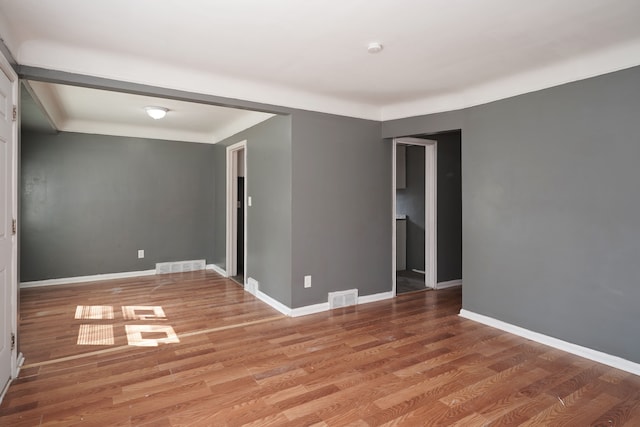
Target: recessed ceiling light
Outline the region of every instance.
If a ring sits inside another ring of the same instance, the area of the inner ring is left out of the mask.
[[[148,115],[152,118],[156,120],[164,118],[169,110],[167,108],[154,106],[146,106],[148,107],[144,107],[144,109]]]
[[[381,43],[375,42],[370,42],[367,48],[368,52],[373,54],[378,53],[383,50],[383,46]]]

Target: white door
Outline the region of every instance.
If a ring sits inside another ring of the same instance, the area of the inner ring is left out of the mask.
[[[13,100],[15,78],[11,80],[0,66],[0,392],[4,390],[12,374],[12,335],[14,323],[12,317],[16,302],[13,301],[15,282],[14,261],[14,239],[12,225],[14,212],[13,175],[14,157],[13,159],[14,143]]]

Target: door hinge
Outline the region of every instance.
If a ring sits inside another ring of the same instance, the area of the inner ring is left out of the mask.
[[[13,105],[12,120],[15,122],[17,119],[17,105]]]
[[[12,219],[12,235],[16,235],[17,231],[17,221],[16,219]]]
[[[14,350],[15,348],[16,342],[16,338],[15,333],[11,333],[11,350]]]

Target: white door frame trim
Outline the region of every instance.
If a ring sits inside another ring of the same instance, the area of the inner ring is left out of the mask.
[[[18,76],[4,55],[0,53],[0,70],[6,74],[11,82],[13,102],[17,110],[17,117],[13,124],[10,144],[13,144],[11,161],[12,165],[11,188],[12,218],[17,220],[18,198],[18,137],[20,118],[20,109],[19,80]],[[23,359],[22,353],[18,353],[18,330],[17,326],[18,310],[18,277],[17,250],[18,234],[12,235],[11,265],[12,273],[10,279],[11,294],[10,311],[11,323],[10,328],[16,339],[16,344],[11,353],[11,365],[10,370],[12,379],[17,378]],[[0,390],[0,402],[2,399],[5,390]],[[0,383],[0,387],[4,385]]]
[[[404,137],[404,138],[393,138],[392,159],[392,253],[392,294],[397,295],[396,260],[397,251],[396,244],[396,167],[397,148],[398,144],[407,145],[425,146],[425,233],[429,235],[429,239],[425,234],[425,286],[433,289],[437,289],[437,141],[417,138]]]
[[[245,283],[248,276],[247,271],[247,208],[246,204],[247,196],[247,179],[248,175],[247,158],[247,141],[245,140],[226,147],[226,264],[225,268],[226,272],[229,277],[237,275],[237,259],[236,255],[237,249],[237,205],[236,207],[237,195],[238,159],[239,152],[242,151],[244,158],[244,192],[245,196],[244,217],[244,271]]]

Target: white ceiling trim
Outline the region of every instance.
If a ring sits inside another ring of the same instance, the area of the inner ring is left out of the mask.
[[[419,100],[412,102],[394,104],[382,107],[380,115],[383,120],[390,120],[462,109],[548,88],[605,74],[640,65],[640,39],[632,42],[579,57],[573,57],[561,62],[483,84],[456,93]]]
[[[214,144],[239,133],[274,116],[270,114],[265,116],[253,116],[241,122],[237,121],[229,124],[223,128],[217,129],[215,133],[207,134],[196,131],[190,132],[183,129],[160,128],[152,126],[135,126],[112,122],[107,123],[100,121],[70,119],[64,121],[63,125],[58,129],[65,132],[72,132],[127,137],[200,143],[210,144]]]
[[[124,125],[117,123],[108,123],[97,121],[71,119],[66,121],[60,130],[66,132],[88,133],[92,134],[152,139],[178,141],[215,144],[214,135],[205,135],[200,132],[190,132],[182,130],[177,131],[165,128],[158,128],[151,126],[136,126]]]
[[[241,122],[237,121],[229,124],[223,128],[217,129],[215,133],[206,134],[202,132],[191,132],[180,129],[176,129],[160,128],[152,126],[124,126],[112,123],[108,123],[90,120],[81,120],[73,119],[65,120],[62,125],[57,129],[66,132],[89,133],[99,135],[105,135],[152,139],[158,139],[171,141],[194,142],[204,144],[215,144],[232,136],[243,130],[247,129],[272,117],[274,114],[270,114],[265,117],[252,117]]]
[[[235,79],[202,71],[183,68],[174,65],[158,63],[96,50],[83,50],[48,42],[38,41],[27,42],[21,48],[18,55],[18,62],[27,65],[179,90],[294,108],[380,121],[457,110],[535,91],[635,66],[640,65],[640,39],[611,48],[568,59],[564,61],[448,94],[407,102],[388,105],[371,105],[294,90],[285,87],[258,83],[254,81]]]
[[[294,108],[375,120],[380,120],[380,108],[374,105],[362,104],[279,86],[266,84],[223,76],[207,71],[196,70],[165,63],[156,62],[110,52],[75,48],[47,41],[28,41],[21,45],[16,60],[23,65],[81,74],[203,94]]]

